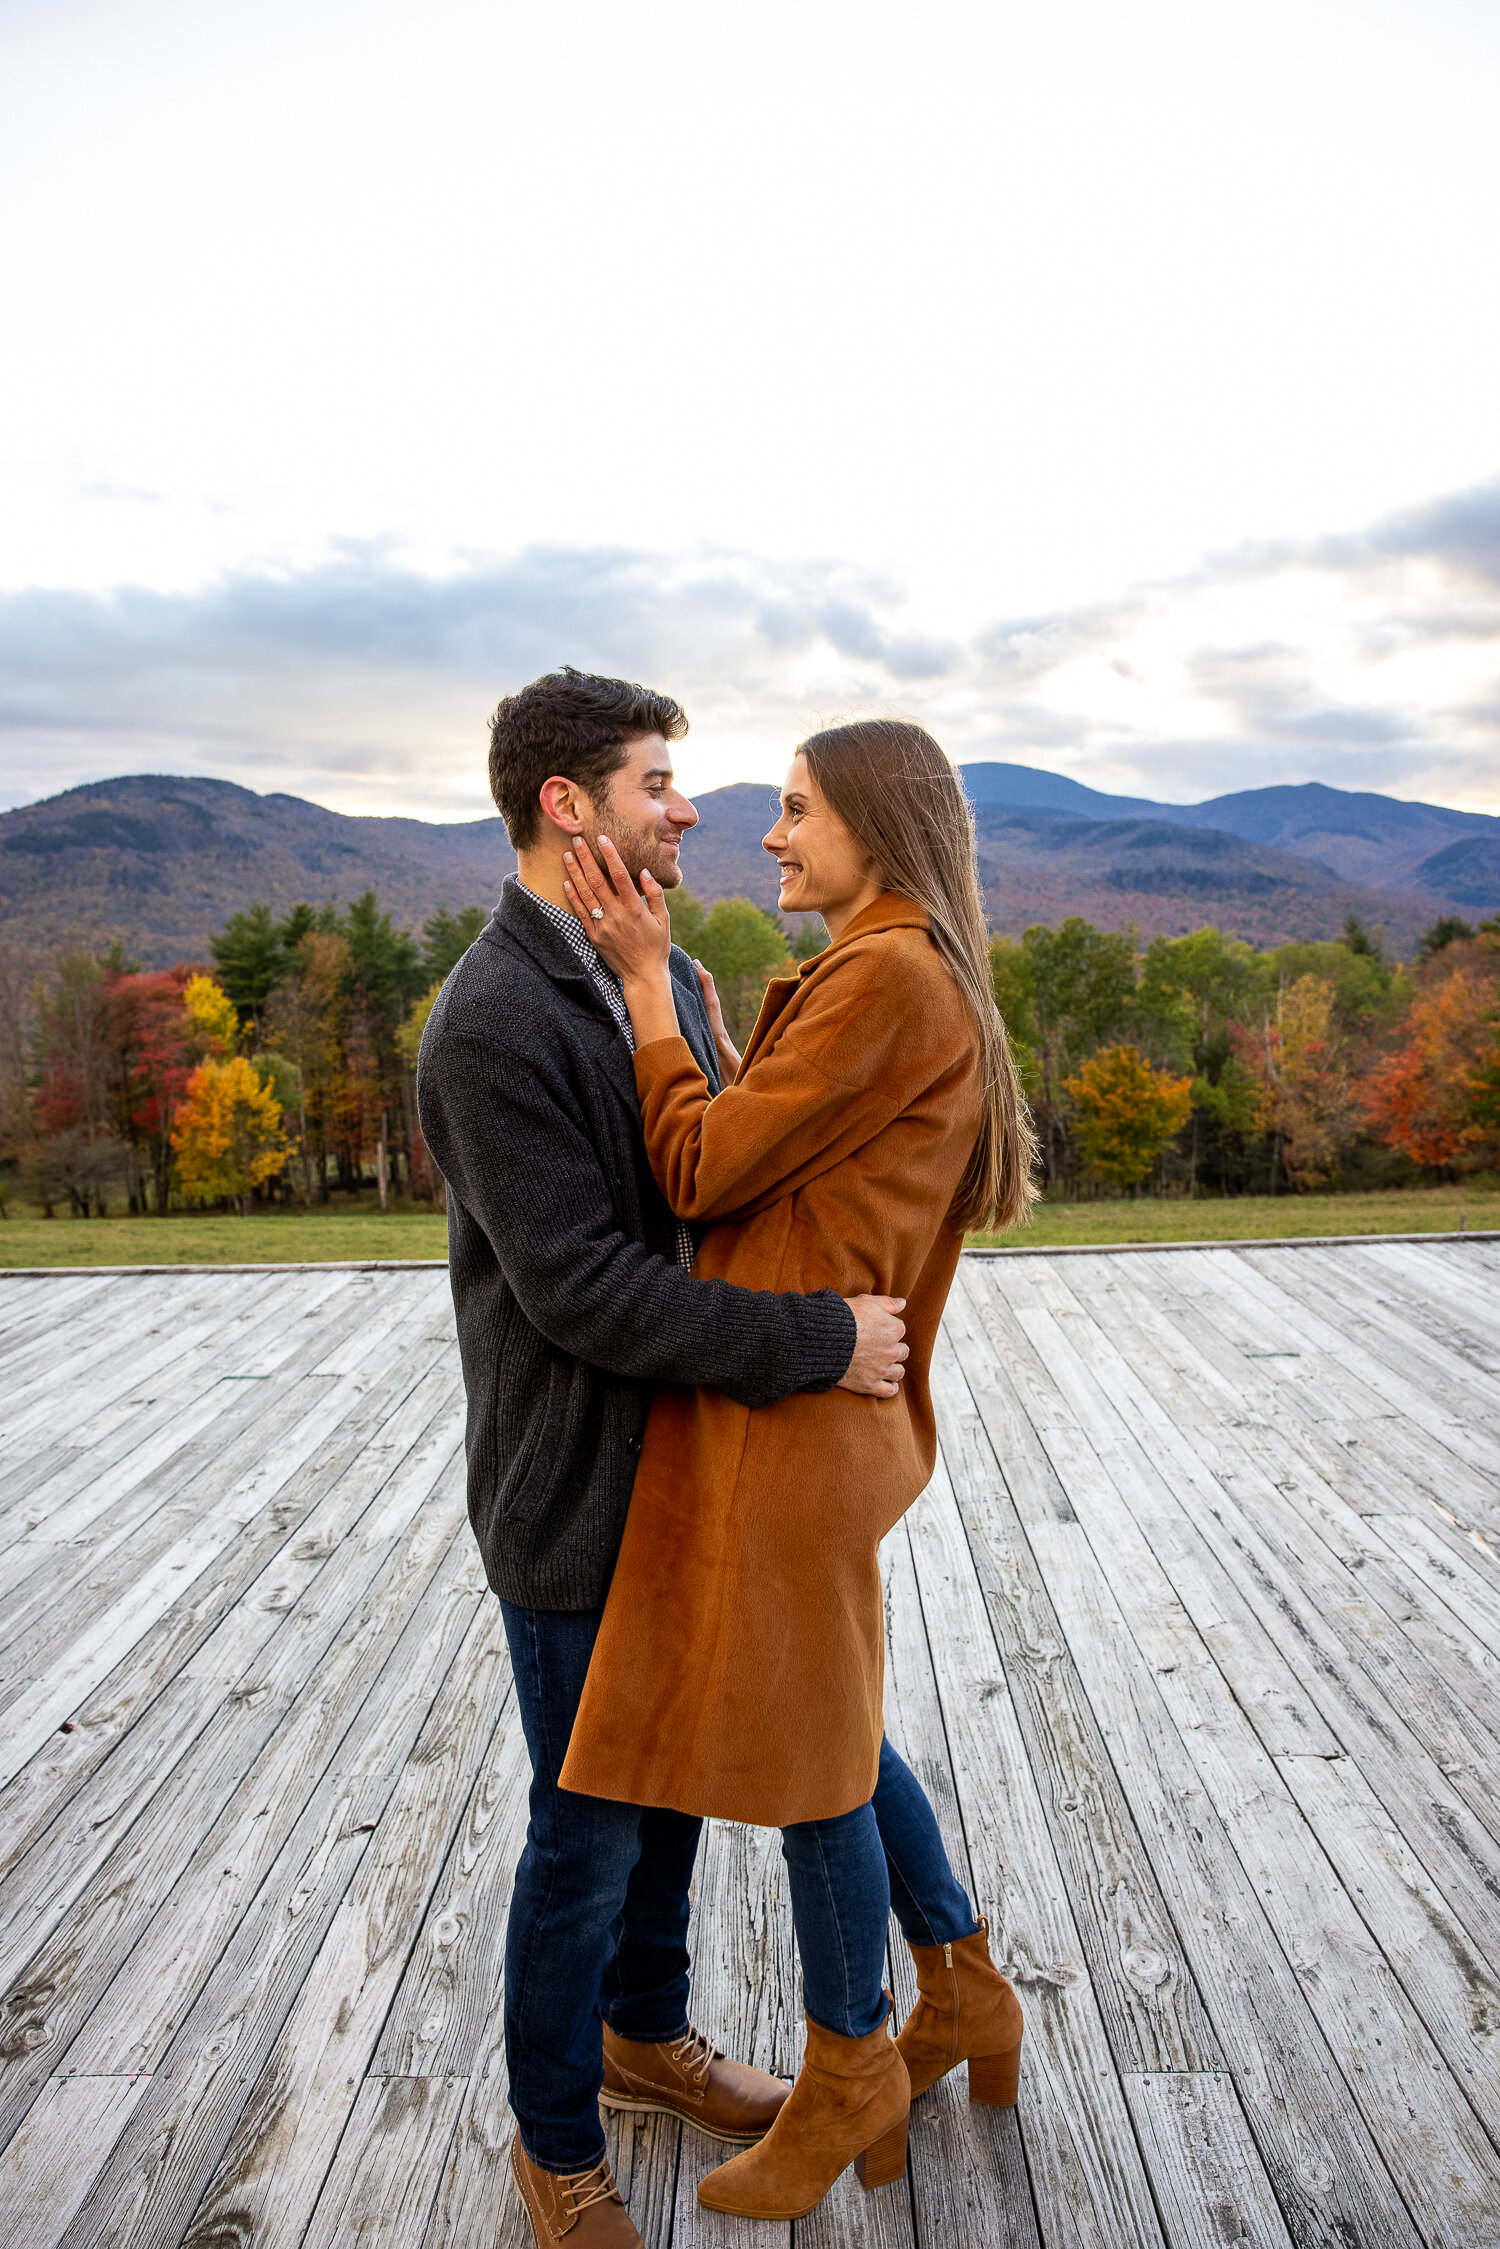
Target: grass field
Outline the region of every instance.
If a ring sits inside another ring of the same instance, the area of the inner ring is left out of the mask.
[[[308,1212],[271,1212],[245,1217],[187,1214],[159,1218],[43,1219],[12,1202],[10,1217],[0,1222],[0,1267],[283,1263],[444,1258],[446,1251],[446,1221],[425,1208],[404,1206],[383,1214],[374,1206]],[[1030,1226],[1005,1238],[1005,1246],[1041,1249],[1129,1242],[1223,1241],[1291,1236],[1453,1231],[1464,1221],[1470,1230],[1500,1230],[1500,1188],[1488,1181],[1469,1189],[1440,1188],[1366,1195],[1292,1195],[1191,1202],[1154,1200],[1042,1204]]]
[[[0,1267],[43,1266],[306,1263],[372,1260],[439,1259],[446,1257],[446,1220],[425,1207],[398,1207],[383,1214],[376,1205],[327,1211],[277,1211],[243,1217],[182,1213],[164,1217],[40,1218],[11,1205],[11,1216],[0,1224]]]
[[[1486,1179],[1482,1187],[1421,1189],[1357,1195],[1287,1195],[1190,1201],[1152,1200],[1040,1204],[1030,1225],[1003,1237],[979,1236],[975,1241],[1009,1247],[1097,1246],[1118,1243],[1222,1241],[1297,1237],[1457,1231],[1464,1222],[1471,1231],[1500,1230],[1500,1186]]]

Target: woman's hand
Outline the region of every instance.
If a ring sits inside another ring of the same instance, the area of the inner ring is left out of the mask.
[[[639,892],[612,842],[601,834],[597,860],[582,836],[565,855],[565,892],[597,949],[625,984],[669,975],[670,927],[664,891],[649,873],[643,873]]]
[[[638,892],[618,852],[608,839],[599,837],[597,859],[581,838],[564,858],[569,871],[563,883],[570,902],[600,954],[620,976],[637,1049],[655,1041],[680,1036],[669,965],[670,928],[663,889],[648,872],[642,875],[642,890]]]
[[[726,1085],[735,1081],[741,1062],[741,1054],[730,1039],[724,1024],[721,1006],[713,977],[695,955],[693,962],[704,1000],[719,1060],[721,1077]]]

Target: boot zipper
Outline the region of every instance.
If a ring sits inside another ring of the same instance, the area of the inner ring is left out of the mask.
[[[953,1952],[952,1942],[945,1942],[943,1946],[944,1959],[949,1972],[952,2004],[952,2027],[950,2045],[949,2069],[955,2066],[959,2056],[960,2033],[959,2012],[959,1991]]]

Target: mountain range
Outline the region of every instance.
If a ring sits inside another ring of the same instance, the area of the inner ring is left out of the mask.
[[[1258,945],[1337,934],[1352,911],[1404,953],[1439,914],[1473,919],[1500,911],[1500,818],[1313,783],[1246,791],[1187,806],[1106,795],[1063,777],[1018,765],[983,763],[961,768],[975,812],[981,868],[992,925],[1009,932],[1076,913],[1104,926],[1135,925],[1143,937],[1214,923]],[[401,926],[417,927],[439,909],[490,903],[516,861],[498,817],[458,823],[343,815],[298,798],[204,778],[138,775],[85,785],[0,816],[0,942],[51,952],[72,944],[101,949],[116,939],[149,967],[200,957],[230,914],[265,899],[279,914],[301,899],[344,903],[371,887]],[[700,824],[684,843],[684,880],[704,901],[738,893],[773,906],[776,871],[759,846],[773,809],[771,785],[734,784],[699,797]]]

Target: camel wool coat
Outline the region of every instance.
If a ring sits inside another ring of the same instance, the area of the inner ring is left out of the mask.
[[[977,1137],[981,1095],[978,1038],[968,1007],[932,942],[923,909],[889,892],[864,911],[822,955],[770,986],[735,1084],[714,1098],[685,1040],[658,1039],[637,1050],[635,1067],[647,1148],[655,1177],[675,1213],[709,1225],[693,1270],[754,1288],[904,1296],[909,1357],[900,1395],[885,1401],[834,1389],[750,1409],[708,1388],[662,1387],[650,1411],[623,1540],[560,1782],[568,1790],[772,1827],[840,1815],[871,1799],[883,1730],[883,1604],[877,1545],[928,1483],[937,1450],[928,1368],[963,1237],[951,1209]]]

